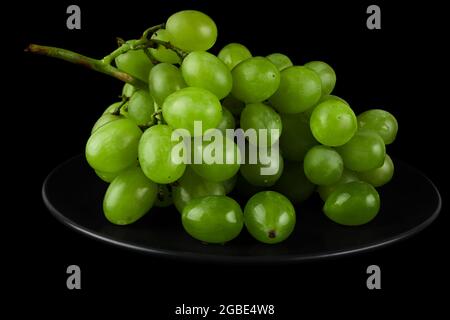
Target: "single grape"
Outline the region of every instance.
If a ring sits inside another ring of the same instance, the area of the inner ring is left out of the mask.
[[[353,172],[346,169],[344,169],[340,178],[339,181],[334,184],[326,186],[325,185],[321,186],[318,186],[317,190],[322,200],[325,201],[331,193],[335,190],[337,186],[342,184],[354,181],[359,181],[359,179],[357,175]]]
[[[106,192],[103,203],[103,208],[105,216],[110,222],[119,225],[125,225],[133,223],[147,213],[152,207],[155,201],[157,193],[157,185],[146,177],[139,167],[134,167],[123,172],[117,176],[109,186]]]
[[[391,144],[395,139],[397,134],[398,128],[398,124],[396,118],[390,113],[386,111],[379,109],[372,109],[362,113],[357,117],[359,126],[360,128],[364,128],[371,129],[377,132],[383,139],[386,145]]]
[[[96,175],[104,181],[108,183],[110,183],[122,172],[114,173],[103,172],[95,170]]]
[[[279,192],[287,197],[291,202],[295,204],[300,203],[304,201],[310,197],[313,193],[316,187],[313,183],[309,181],[304,172],[303,163],[299,162],[285,161],[283,172],[281,176],[273,187],[274,190]]]
[[[232,177],[228,179],[223,181],[222,183],[224,187],[225,191],[225,194],[227,194],[231,192],[235,187],[237,182],[238,174],[237,174]]]
[[[240,116],[240,125],[243,130],[253,129],[256,130],[257,145],[263,147],[268,147],[274,144],[279,138],[282,131],[282,124],[281,117],[272,108],[265,104],[261,103],[253,103],[251,104],[247,104]],[[266,132],[259,131],[263,129]]]
[[[106,124],[119,119],[124,118],[121,116],[115,115],[107,113],[107,114],[102,115],[95,123],[91,130],[91,135],[98,129]]]
[[[85,152],[86,158],[90,166],[94,169],[103,172],[113,173],[121,171],[127,168],[136,162],[139,140],[141,138],[142,132],[132,120],[126,119],[119,119],[106,124],[95,131],[90,137],[87,142]]]
[[[234,116],[239,117],[241,113],[245,106],[245,103],[237,99],[233,96],[231,94],[222,100],[222,104],[224,108],[225,106]]]
[[[336,75],[333,69],[327,63],[320,61],[312,61],[310,62],[305,64],[304,66],[316,72],[319,76],[321,80],[322,95],[329,95],[333,90],[335,86],[336,82]]]
[[[316,107],[323,102],[330,100],[337,100],[349,105],[349,103],[343,99],[337,96],[329,94],[330,95],[323,95],[320,99],[316,105],[302,113],[309,119],[310,119],[311,116]]]
[[[314,110],[310,118],[310,125],[313,136],[321,143],[328,146],[339,146],[348,142],[354,135],[358,126],[356,117],[352,109],[347,104],[336,99],[329,99],[319,104]]]
[[[171,15],[166,22],[166,29],[168,32],[173,45],[185,51],[205,51],[211,48],[214,44],[217,38],[217,27],[213,20],[205,14],[201,12],[193,10],[184,10]]]
[[[148,128],[144,133],[139,143],[139,161],[144,174],[153,181],[160,184],[166,184],[171,183],[179,179],[184,173],[186,166],[185,162],[178,162],[172,150],[179,143],[171,140],[173,130],[169,126],[160,124]]]
[[[142,49],[140,50],[130,50],[122,54],[115,58],[115,62],[118,69],[127,73],[147,83],[150,70],[153,66],[149,58]]]
[[[103,115],[116,113],[118,109],[123,103],[121,100],[120,102],[116,102],[107,107],[103,113]]]
[[[182,75],[186,83],[190,86],[203,88],[215,94],[220,100],[230,93],[233,81],[230,70],[228,68],[219,58],[210,53],[202,51],[193,51],[183,61],[181,68]]]
[[[270,60],[276,66],[280,72],[285,69],[289,67],[293,66],[293,64],[289,57],[283,54],[279,53],[275,53],[268,55],[266,58]]]
[[[237,237],[240,233],[243,227],[243,213],[238,203],[234,200],[226,196],[214,195],[194,199],[189,202],[184,209],[182,215],[182,225],[189,235],[198,240],[210,243],[225,243]]]
[[[329,147],[317,145],[311,148],[307,153],[304,159],[304,169],[306,177],[313,183],[319,185],[331,185],[337,183],[341,177],[344,166],[343,161],[338,152]]]
[[[317,140],[314,137],[311,132],[309,120],[303,113],[297,114],[280,114],[283,126],[283,130],[280,139],[280,148],[285,159],[293,161],[303,161],[306,154],[309,149],[318,144]]]
[[[278,89],[280,82],[280,74],[275,65],[266,58],[262,57],[253,57],[243,61],[234,67],[231,72],[233,78],[232,95],[239,100],[249,103],[261,102],[269,98]]]
[[[231,71],[236,65],[245,60],[252,57],[252,55],[246,47],[241,44],[237,43],[230,43],[221,49],[217,57],[224,62],[228,67]]]
[[[369,222],[375,218],[379,211],[380,207],[380,199],[378,193],[375,188],[366,182],[359,181],[355,181],[339,185],[328,197],[324,205],[323,210],[326,216],[336,223],[349,226],[358,226]]]
[[[281,242],[288,238],[294,229],[296,221],[296,215],[294,207],[288,199],[283,195],[277,192],[271,191],[264,191],[258,193],[249,199],[244,210],[244,220],[248,231],[254,238],[264,243],[272,244]]]
[[[164,120],[173,128],[180,128],[188,130],[191,135],[194,136],[194,121],[200,121],[202,125],[202,131],[200,134],[211,128],[216,128],[220,122],[222,117],[222,107],[217,97],[213,94],[205,89],[193,87],[188,87],[179,90],[169,95],[165,100],[162,109]]]
[[[227,108],[223,107],[222,108],[222,117],[221,122],[217,125],[217,129],[219,129],[225,136],[226,132],[226,129],[235,129],[236,126],[234,117],[230,111]]]
[[[225,195],[226,193],[225,187],[223,182],[217,182],[209,181],[203,178],[194,172],[189,165],[181,178],[177,181],[173,187],[172,193],[174,205],[181,214],[187,203],[194,199],[206,196],[215,195]]]
[[[385,154],[386,154],[384,141],[375,131],[366,129],[359,129],[350,141],[336,149],[342,157],[345,167],[351,170],[358,172],[373,170],[382,166],[385,160]]]
[[[241,175],[251,184],[257,186],[266,187],[274,185],[282,174],[284,165],[283,159],[277,148],[271,151],[271,147],[267,149],[259,148],[255,152],[256,163],[250,163],[249,156],[246,151],[246,161],[241,165],[240,170]],[[247,151],[253,150],[251,148],[247,148]],[[265,155],[262,158],[260,155],[261,153]]]
[[[155,101],[158,105],[162,105],[167,97],[171,94],[187,86],[183,78],[180,70],[175,66],[168,63],[159,63],[150,71],[149,80],[149,89],[152,96]]]
[[[157,48],[150,48],[149,50],[151,54],[154,58],[160,62],[164,63],[175,64],[181,63],[181,59],[175,51],[166,48],[162,45],[158,45]],[[171,43],[171,39],[170,35],[168,31],[164,29],[160,29],[152,35],[151,39],[159,40]]]
[[[125,83],[122,90],[122,97],[125,98],[131,98],[131,97],[137,89],[132,85],[128,83]]]
[[[318,102],[321,96],[321,81],[319,76],[313,71],[305,67],[297,66],[292,66],[281,71],[280,84],[278,89],[269,100],[279,112],[289,114],[303,112],[312,107]]]
[[[394,172],[394,165],[392,160],[388,154],[386,154],[384,162],[382,166],[368,171],[360,172],[357,174],[360,180],[364,181],[371,184],[375,187],[379,187],[387,183],[392,179]]]
[[[137,125],[145,125],[149,124],[152,120],[152,115],[155,111],[154,107],[154,103],[153,99],[148,91],[144,90],[137,90],[130,99],[128,103],[128,118],[135,121]]]
[[[155,202],[155,206],[163,208],[172,205],[173,203],[172,191],[170,185],[166,184],[158,184],[157,187],[158,187],[157,194]]]

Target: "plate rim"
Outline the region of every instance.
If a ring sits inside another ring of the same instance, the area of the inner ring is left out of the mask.
[[[47,196],[48,183],[53,175],[68,163],[83,156],[78,154],[61,163],[53,169],[49,173],[44,180],[41,190],[41,194],[45,205],[50,212],[59,222],[80,234],[103,243],[120,248],[142,253],[157,257],[180,260],[189,260],[199,262],[233,263],[242,264],[262,263],[266,264],[279,263],[295,263],[329,259],[348,256],[371,251],[385,247],[397,242],[407,239],[423,230],[431,224],[439,216],[442,206],[442,197],[437,187],[423,172],[401,160],[394,158],[399,162],[420,174],[432,187],[437,195],[438,201],[437,207],[431,215],[421,223],[412,228],[397,235],[388,238],[381,242],[370,245],[358,246],[348,249],[336,251],[326,251],[319,254],[289,254],[273,256],[238,256],[218,254],[216,255],[191,252],[186,252],[169,249],[157,249],[128,242],[119,241],[111,237],[99,234],[75,222],[67,217],[55,208]]]

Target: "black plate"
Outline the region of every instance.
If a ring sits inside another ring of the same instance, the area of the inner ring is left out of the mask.
[[[257,242],[244,230],[238,238],[224,245],[205,245],[192,238],[183,230],[179,213],[172,207],[163,209],[154,208],[138,222],[128,226],[115,226],[106,220],[102,212],[102,201],[107,185],[99,179],[85,161],[83,156],[79,155],[67,161],[52,171],[44,182],[42,191],[45,204],[58,220],[76,230],[91,237],[114,245],[147,253],[153,255],[194,260],[253,263],[258,262],[289,262],[310,260],[352,254],[384,246],[408,237],[420,231],[430,224],[438,216],[441,206],[441,198],[437,189],[429,179],[416,169],[398,160],[395,161],[396,171],[392,181],[380,189],[381,210],[376,218],[368,224],[360,227],[346,227],[335,224],[322,213],[320,199],[315,197],[296,207],[297,215],[297,225],[292,235],[285,242],[275,245],[268,245]]]

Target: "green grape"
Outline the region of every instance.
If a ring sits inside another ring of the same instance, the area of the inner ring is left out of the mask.
[[[174,14],[169,17],[166,23],[166,29],[168,32],[173,45],[185,51],[205,51],[211,48],[214,44],[217,38],[217,27],[213,20],[205,14],[201,12],[193,10],[184,10],[186,11],[181,11]]]
[[[146,177],[139,167],[134,167],[123,172],[118,175],[109,186],[106,192],[103,203],[103,210],[106,218],[112,223],[119,225],[125,225],[133,223],[147,213],[152,207],[155,202],[157,193],[157,185]]]
[[[274,144],[279,138],[282,131],[282,124],[281,117],[272,108],[265,104],[261,103],[254,103],[250,104],[247,104],[240,116],[240,125],[243,130],[253,129],[257,130],[257,145],[263,147],[268,147]],[[266,129],[266,134],[260,132],[260,129]],[[264,137],[261,141],[262,135]]]
[[[89,164],[93,169],[98,171],[112,173],[121,171],[136,163],[139,139],[141,138],[142,132],[132,120],[126,119],[120,119],[111,122],[99,128],[90,137],[87,142],[85,152],[86,158]]]
[[[235,176],[237,176],[236,187],[235,185],[236,194],[237,194],[245,199],[247,199],[259,192],[266,190],[266,188],[264,187],[257,186],[250,184],[240,173]]]
[[[331,95],[323,95],[320,99],[316,105],[302,113],[308,118],[309,120],[311,116],[316,107],[323,102],[330,100],[334,100],[340,101],[348,105],[350,104],[343,99],[337,96],[333,95],[329,94]]]
[[[110,183],[122,172],[114,173],[102,172],[97,170],[95,170],[96,175],[104,181],[108,183]]]
[[[118,109],[123,103],[121,100],[120,102],[116,102],[107,107],[103,113],[103,115],[116,113]]]
[[[162,208],[167,207],[173,204],[173,199],[172,192],[170,186],[171,185],[163,184],[159,184],[157,185],[158,189],[155,204],[156,207],[160,207]]]
[[[122,97],[125,98],[131,98],[131,97],[137,89],[132,85],[128,83],[125,83],[122,90]]]
[[[176,66],[166,63],[159,63],[150,71],[149,80],[149,86],[150,92],[153,98],[158,105],[162,105],[165,100],[167,96],[187,86],[182,76],[181,72]]]
[[[235,187],[237,182],[238,174],[237,174],[232,177],[228,179],[223,181],[222,183],[224,187],[225,191],[225,194],[227,194],[231,192]]]
[[[321,85],[323,95],[329,95],[333,90],[335,86],[336,82],[336,75],[333,69],[327,63],[320,61],[312,61],[310,62],[305,64],[304,66],[316,72],[319,76],[320,77],[322,86]]]
[[[386,151],[385,150],[385,145],[382,138],[374,131],[366,129],[359,129],[350,141],[336,149],[341,156],[344,162],[344,166],[349,169],[358,172],[373,170],[382,166],[385,160]]]
[[[175,206],[181,214],[187,203],[194,199],[201,197],[213,195],[225,195],[226,191],[223,182],[217,182],[209,181],[196,174],[189,165],[182,177],[178,180],[173,188],[172,192],[173,200]]]
[[[228,68],[222,61],[212,54],[204,51],[193,51],[183,61],[181,68],[182,75],[186,83],[190,86],[203,88],[215,94],[220,100],[230,93],[233,81],[230,70]]]
[[[311,148],[307,153],[304,159],[304,168],[305,174],[310,181],[318,185],[331,185],[337,183],[341,177],[344,165],[341,156],[333,148],[318,145]]]
[[[120,116],[111,114],[107,113],[107,114],[102,115],[95,123],[91,130],[91,135],[98,129],[106,124],[111,122],[123,118]]]
[[[366,182],[359,181],[355,181],[339,185],[328,197],[324,205],[323,210],[326,216],[336,223],[348,226],[357,226],[367,223],[375,218],[380,208],[380,199],[378,193],[375,188]]]
[[[343,145],[349,141],[354,136],[358,126],[356,117],[352,109],[347,104],[336,99],[329,99],[319,104],[314,110],[310,119],[310,125],[313,136],[321,143],[328,146],[338,146]]]
[[[180,128],[188,130],[191,135],[195,137],[194,128],[194,121],[200,121],[202,125],[202,133],[211,128],[216,128],[220,122],[222,117],[222,107],[217,97],[213,94],[205,89],[193,87],[188,87],[179,90],[169,95],[165,100],[162,109],[162,113],[165,121],[173,128]]]
[[[181,59],[175,51],[166,48],[162,45],[158,45],[158,48],[150,48],[149,50],[151,54],[156,60],[160,62],[172,64],[176,64],[181,63]],[[164,29],[160,29],[152,35],[151,39],[159,40],[171,43],[171,38],[169,32]]]
[[[251,184],[257,186],[266,187],[274,185],[281,175],[282,175],[284,164],[283,158],[276,148],[273,149],[269,148],[262,151],[260,147],[256,152],[258,153],[254,155],[257,161],[256,163],[250,163],[248,153],[253,149],[249,148],[246,154],[247,161],[241,165],[240,170],[241,175]],[[260,152],[267,154],[265,157],[260,157]]]
[[[127,73],[147,83],[150,70],[153,66],[149,58],[142,49],[140,50],[130,50],[122,54],[115,58],[115,62],[118,69]]]
[[[310,197],[313,193],[316,187],[313,183],[309,181],[304,172],[303,164],[300,162],[285,161],[283,172],[281,176],[273,187],[275,191],[277,191],[286,196],[291,202],[295,204],[300,203],[304,201]]]
[[[222,100],[222,104],[224,108],[225,106],[234,116],[239,117],[241,113],[245,106],[245,103],[237,99],[233,96],[231,94]]]
[[[224,62],[228,67],[231,71],[236,65],[245,60],[252,57],[252,55],[246,47],[241,44],[237,43],[230,43],[221,49],[217,57]]]
[[[194,199],[189,202],[184,209],[182,215],[182,224],[187,233],[195,239],[209,243],[225,243],[237,237],[240,233],[243,227],[243,213],[238,203],[231,198],[223,195],[212,195]]]
[[[220,134],[212,141],[205,141],[198,143],[194,143],[193,148],[193,152],[194,162],[191,166],[196,173],[205,179],[217,182],[225,181],[233,176],[238,172],[240,165],[240,150],[233,140],[221,134],[220,131],[216,131]]]
[[[281,114],[281,118],[283,126],[283,130],[280,139],[280,148],[285,159],[293,161],[303,161],[306,154],[309,149],[318,144],[311,132],[309,120],[302,112],[298,114]]]
[[[153,181],[160,184],[166,184],[171,183],[179,179],[184,173],[186,166],[184,163],[175,158],[172,150],[177,143],[176,141],[171,141],[171,138],[173,130],[169,126],[160,124],[148,128],[144,133],[139,143],[139,147],[138,151],[140,164],[143,171],[146,176]]]
[[[226,132],[226,129],[235,129],[236,125],[234,117],[230,111],[227,108],[223,107],[222,108],[222,117],[221,122],[217,125],[217,129],[219,129],[225,136]]]
[[[344,169],[340,178],[339,181],[334,184],[326,186],[318,186],[317,190],[322,200],[325,201],[331,193],[335,190],[337,186],[342,184],[354,181],[359,181],[359,179],[357,175],[353,172],[346,169]]]
[[[275,65],[266,58],[262,57],[253,57],[243,61],[233,68],[231,72],[233,78],[232,95],[239,100],[249,103],[261,102],[269,98],[278,89],[280,82],[280,74]]]
[[[279,53],[275,53],[268,55],[266,58],[270,60],[276,66],[280,72],[285,69],[289,67],[293,66],[293,64],[289,57],[283,54]]]
[[[297,66],[292,66],[281,71],[280,84],[278,89],[269,100],[279,112],[289,114],[303,112],[312,107],[318,102],[321,96],[321,81],[317,73],[305,67]]]
[[[386,154],[384,162],[382,166],[368,171],[360,172],[358,174],[359,179],[368,183],[369,183],[375,187],[379,187],[387,183],[392,179],[394,172],[394,165],[392,160],[388,154]]]
[[[154,102],[152,97],[148,91],[144,90],[138,90],[132,96],[128,103],[128,118],[135,121],[137,125],[145,125],[149,124],[152,120],[152,115],[155,111],[154,106]]]
[[[249,199],[244,210],[244,218],[245,224],[250,234],[256,239],[264,243],[272,244],[281,242],[288,238],[294,229],[296,221],[296,215],[294,207],[288,199],[283,195],[277,192],[271,191],[264,191],[258,193]]]
[[[394,116],[390,113],[386,111],[379,109],[373,109],[364,112],[357,117],[359,126],[360,128],[364,128],[371,129],[377,132],[383,139],[386,145],[391,144],[395,140],[397,133],[398,129],[398,125],[397,121]]]

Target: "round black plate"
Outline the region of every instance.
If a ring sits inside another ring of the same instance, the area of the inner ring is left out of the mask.
[[[441,198],[438,191],[431,181],[416,169],[396,159],[396,172],[392,181],[380,189],[381,209],[377,217],[367,225],[356,227],[346,227],[335,224],[322,213],[320,199],[314,197],[297,207],[297,225],[292,235],[285,242],[275,245],[262,244],[250,237],[245,228],[238,238],[224,245],[206,245],[192,238],[183,230],[179,213],[172,207],[163,209],[154,208],[138,222],[128,226],[116,226],[106,220],[102,212],[102,201],[107,185],[99,179],[85,161],[83,156],[79,155],[67,161],[52,171],[44,182],[42,191],[44,202],[51,212],[59,221],[84,234],[111,244],[155,255],[193,260],[254,263],[259,262],[289,262],[310,260],[356,253],[380,247],[408,237],[420,231],[430,224],[438,216],[441,206]]]

